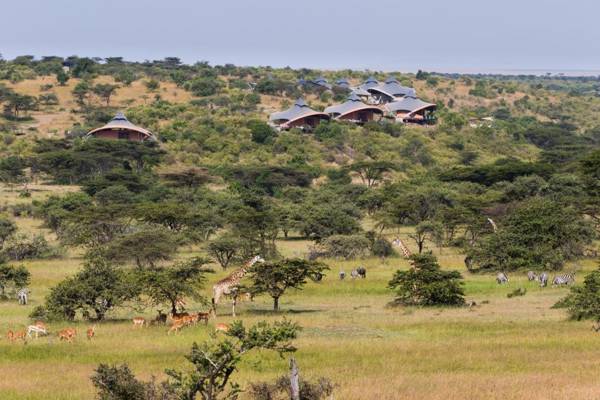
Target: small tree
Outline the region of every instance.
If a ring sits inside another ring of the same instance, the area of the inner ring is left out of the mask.
[[[74,276],[66,279],[51,289],[50,293],[46,299],[46,306],[50,315],[55,318],[73,320],[76,315],[77,311],[81,311],[84,317],[91,318],[90,313],[94,311],[96,320],[103,320],[107,312],[116,307],[121,305],[126,301],[135,298],[139,293],[131,275],[114,267],[100,257],[95,254],[88,256],[88,260],[81,271]]]
[[[323,272],[329,269],[326,265],[318,262],[299,259],[285,259],[280,261],[271,263],[257,264],[249,271],[252,284],[250,288],[250,292],[256,294],[266,293],[273,298],[273,310],[279,311],[279,300],[288,288],[293,288],[301,290],[303,286],[307,283],[307,278],[316,281],[322,280]]]
[[[353,164],[348,167],[350,171],[356,172],[360,177],[363,182],[369,187],[371,187],[375,185],[383,179],[385,173],[386,173],[396,168],[393,163],[386,161],[361,161]]]
[[[144,270],[139,277],[141,284],[142,292],[148,296],[154,304],[161,304],[168,303],[171,308],[172,313],[177,313],[177,303],[179,299],[185,296],[190,296],[200,300],[204,300],[200,294],[200,290],[206,279],[205,274],[213,271],[203,267],[209,261],[201,258],[195,258],[167,267],[157,267]]]
[[[199,345],[194,343],[191,352],[186,358],[194,365],[194,370],[190,373],[168,370],[167,373],[172,379],[171,385],[176,389],[180,399],[195,400],[199,394],[202,400],[236,400],[241,390],[238,384],[231,383],[228,391],[227,386],[240,361],[245,354],[254,349],[263,349],[274,350],[281,355],[297,350],[290,342],[296,338],[299,328],[297,324],[285,320],[270,325],[265,322],[261,322],[247,329],[243,325],[240,321],[234,322],[227,333],[227,339],[220,341],[207,341]]]
[[[11,220],[5,217],[0,216],[0,248],[1,250],[6,240],[14,235],[17,230],[16,224]]]
[[[30,272],[23,266],[17,267],[2,263],[0,266],[0,296],[5,297],[7,289],[9,289],[15,292],[19,289],[27,286],[30,280]]]
[[[322,245],[329,257],[342,258],[346,259],[346,260],[358,258],[364,256],[368,251],[370,243],[366,237],[361,235],[332,235],[323,241]]]
[[[430,221],[423,221],[416,226],[414,233],[408,235],[413,239],[417,245],[419,254],[423,252],[426,242],[429,241],[435,242],[437,244],[441,244],[443,233],[443,229],[441,225],[437,223]]]
[[[430,306],[439,305],[459,306],[464,304],[464,293],[461,286],[462,275],[457,271],[445,271],[441,270],[436,258],[430,253],[411,256],[413,267],[407,271],[397,271],[387,286],[396,291],[397,296],[394,302],[395,304],[406,305]]]
[[[255,143],[264,144],[270,144],[275,136],[275,131],[266,123],[262,121],[258,120],[250,121],[249,126],[251,133],[252,139]]]
[[[67,82],[69,79],[69,75],[61,68],[56,74],[56,79],[60,86],[65,86]]]
[[[237,239],[227,236],[223,236],[216,239],[209,243],[207,249],[209,254],[215,258],[219,263],[223,269],[226,269],[227,267],[236,255],[240,247]]]
[[[571,318],[578,320],[591,318],[600,320],[600,269],[592,272],[585,277],[583,286],[573,286],[570,293],[556,304],[555,307],[566,307]]]
[[[94,93],[95,94],[100,97],[106,102],[106,106],[109,106],[111,97],[119,87],[118,85],[108,84],[97,84],[92,89]]]
[[[159,385],[155,383],[153,378],[150,382],[143,382],[138,380],[126,364],[119,366],[111,366],[104,364],[100,364],[91,379],[98,392],[98,398],[101,400],[178,400],[179,398],[168,384],[164,382]]]
[[[154,267],[158,262],[170,260],[178,249],[178,238],[173,234],[161,229],[149,229],[132,233],[116,239],[108,243],[105,252],[105,257],[111,261],[120,262],[127,262],[131,260],[140,268],[149,267]]]

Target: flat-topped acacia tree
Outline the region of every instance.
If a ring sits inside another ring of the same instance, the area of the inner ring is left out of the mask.
[[[318,262],[299,259],[283,259],[283,260],[267,263],[256,264],[250,269],[249,274],[252,284],[249,289],[252,294],[261,294],[265,293],[272,297],[273,301],[273,310],[279,311],[279,299],[285,292],[289,288],[301,289],[307,283],[307,279],[318,281],[322,279],[324,271],[329,269],[325,264]]]

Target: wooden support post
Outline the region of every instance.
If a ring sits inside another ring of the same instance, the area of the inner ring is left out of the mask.
[[[294,400],[300,400],[299,377],[299,371],[298,367],[294,358],[290,358],[290,377],[291,399]]]

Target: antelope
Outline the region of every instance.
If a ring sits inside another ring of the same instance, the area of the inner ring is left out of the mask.
[[[198,312],[196,315],[196,322],[203,321],[204,321],[205,325],[207,325],[209,320],[212,313],[210,312]]]
[[[92,325],[94,326],[88,328],[87,331],[87,339],[90,340],[95,336],[95,331],[96,325]]]
[[[162,313],[162,310],[158,310],[158,314],[156,318],[154,319],[153,323],[158,325],[161,324],[166,324],[167,318],[167,314]]]
[[[172,333],[170,332],[174,332],[176,333],[183,328],[184,324],[185,323],[180,320],[175,320],[169,329],[167,333],[168,334]]]
[[[58,335],[60,340],[65,340],[70,343],[72,342],[75,337],[76,337],[77,333],[75,328],[67,328],[60,331],[59,331]]]
[[[145,318],[141,317],[136,317],[132,319],[132,320],[134,327],[138,327],[138,326],[143,328],[146,322]]]
[[[27,331],[27,336],[31,338],[31,333],[35,333],[36,340],[39,336],[39,334],[46,335],[48,334],[46,327],[45,329],[45,324],[40,325],[42,326],[35,324],[37,325],[32,325],[28,326]]]
[[[14,342],[15,338],[15,335],[13,331],[11,330],[9,330],[6,335],[8,341],[13,342]]]
[[[219,323],[215,325],[215,331],[218,332],[220,331],[225,333],[229,331],[230,327],[230,325],[225,323]]]
[[[27,333],[25,330],[21,330],[14,333],[14,340],[23,340],[25,343],[26,341]]]

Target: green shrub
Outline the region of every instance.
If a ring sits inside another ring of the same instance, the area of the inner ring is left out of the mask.
[[[600,320],[600,269],[592,272],[585,277],[583,286],[575,286],[571,287],[570,292],[567,296],[555,304],[555,308],[567,308],[570,317],[577,320],[586,319],[593,319]]]
[[[407,271],[397,271],[388,285],[389,288],[395,290],[397,297],[392,304],[399,305],[433,306],[437,305],[458,306],[465,305],[464,292],[462,286],[462,275],[457,271],[443,271],[438,264],[436,258],[430,253],[413,255],[412,254],[411,259],[413,267]]]

